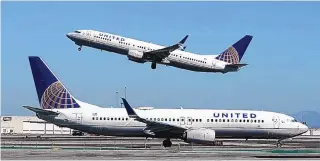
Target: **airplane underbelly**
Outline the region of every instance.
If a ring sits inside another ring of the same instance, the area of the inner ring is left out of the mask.
[[[235,128],[228,128],[224,129],[214,129],[216,133],[216,137],[219,138],[245,138],[264,139],[273,139],[284,138],[289,137],[293,135],[293,131],[290,135],[290,129],[253,129]]]

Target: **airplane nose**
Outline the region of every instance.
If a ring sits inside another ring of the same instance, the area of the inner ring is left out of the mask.
[[[71,33],[67,33],[66,35],[70,40],[71,36],[72,38]]]
[[[299,129],[301,132],[302,133],[304,133],[308,131],[310,129],[304,124],[300,124]]]

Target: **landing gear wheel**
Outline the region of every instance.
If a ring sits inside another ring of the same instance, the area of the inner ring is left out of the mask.
[[[171,147],[172,145],[172,143],[170,139],[165,139],[163,142],[163,146],[166,147]]]
[[[78,51],[81,51],[82,47],[80,46],[78,49]]]
[[[281,147],[282,145],[280,141],[278,141],[276,145],[277,147]]]
[[[153,69],[156,69],[156,63],[153,62],[151,65],[152,70]]]

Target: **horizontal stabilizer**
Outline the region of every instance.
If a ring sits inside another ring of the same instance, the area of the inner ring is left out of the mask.
[[[22,106],[25,108],[34,112],[38,114],[47,115],[58,115],[59,113],[51,111],[45,110],[42,109],[29,106]]]
[[[238,69],[247,65],[249,64],[229,64],[225,66],[227,67],[225,68],[229,68]]]

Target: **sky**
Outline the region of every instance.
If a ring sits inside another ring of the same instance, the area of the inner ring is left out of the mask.
[[[28,105],[39,107],[37,96],[27,56],[40,56],[74,96],[80,100],[103,107],[118,107],[120,102],[117,96],[124,96],[124,87],[127,87],[127,99],[132,106],[152,106],[156,108],[189,108],[266,110],[291,114],[301,111],[315,111],[320,112],[320,76],[319,67],[320,53],[317,49],[320,45],[320,38],[319,2],[2,2],[1,19],[1,115],[34,115],[21,105]],[[186,42],[187,51],[204,54],[219,54],[246,34],[252,35],[253,39],[240,63],[249,63],[240,72],[223,74],[193,72],[162,65],[158,65],[156,70],[151,70],[150,63],[140,64],[129,61],[126,56],[85,47],[79,52],[76,45],[66,37],[67,33],[79,29],[91,29],[110,33],[167,46],[175,44],[187,34],[191,34]]]

